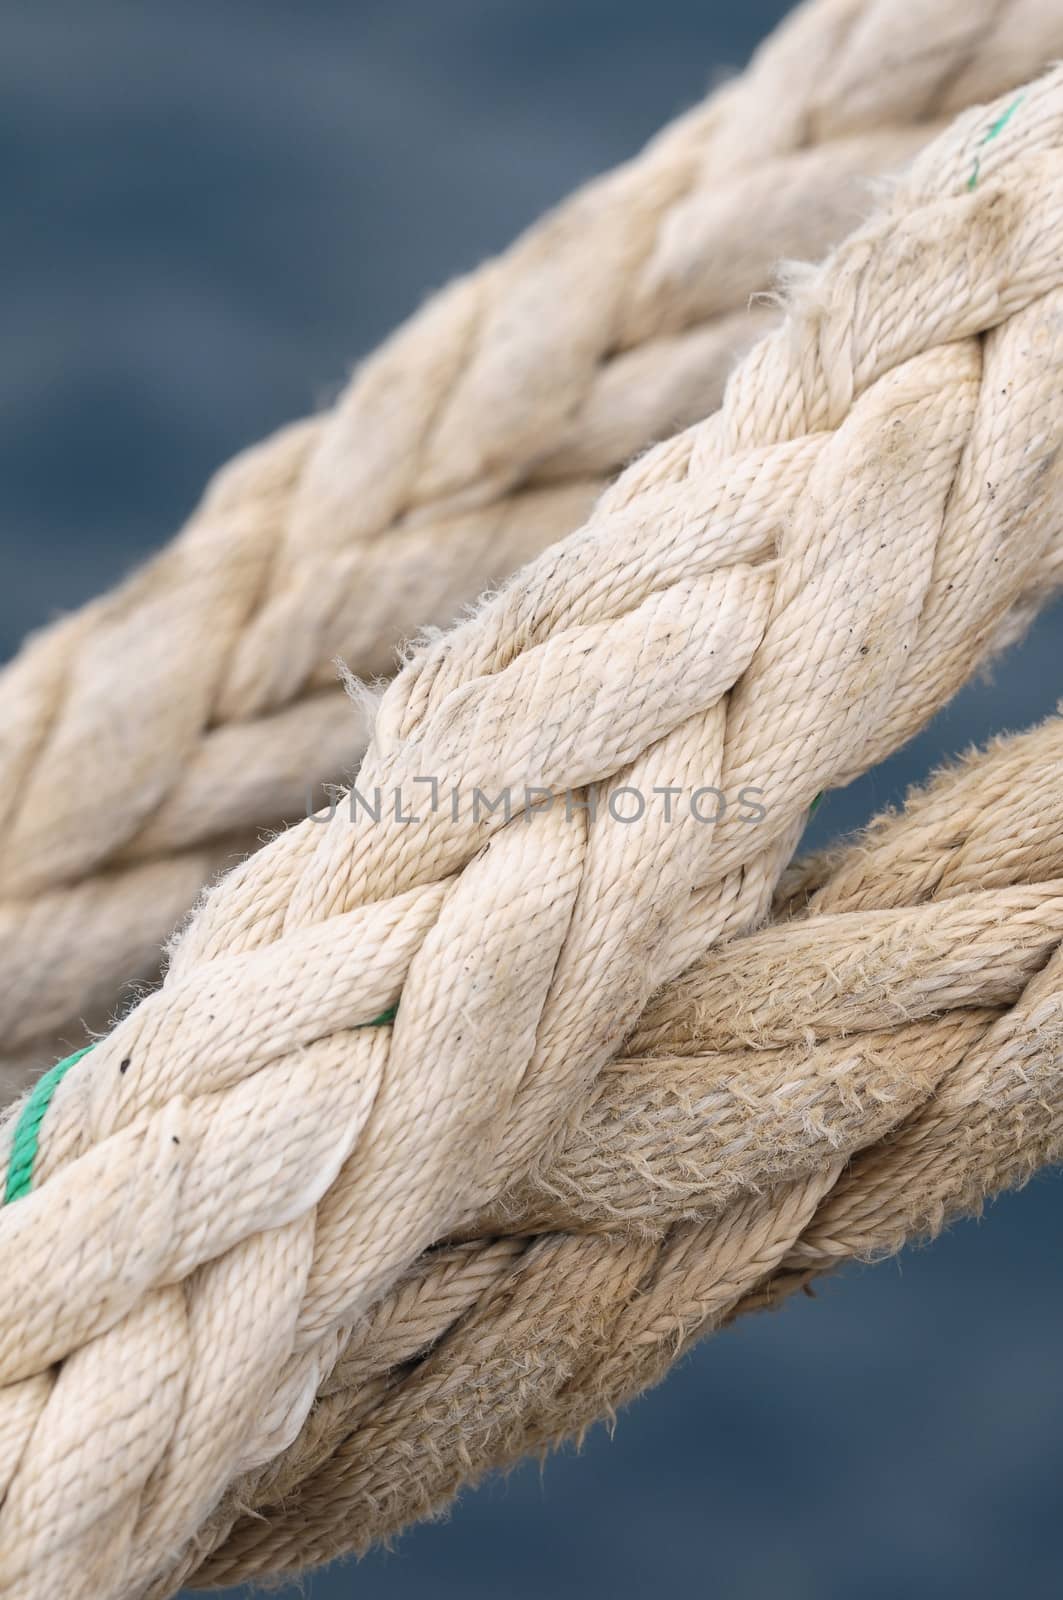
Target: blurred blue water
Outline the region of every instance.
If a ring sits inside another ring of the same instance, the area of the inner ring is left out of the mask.
[[[737,9],[707,0],[394,0],[206,3],[7,3],[0,4],[0,161],[5,289],[0,305],[0,474],[3,484],[0,652],[9,655],[26,629],[108,585],[178,526],[211,470],[239,447],[325,399],[353,361],[444,279],[495,249],[576,182],[630,154],[662,121],[698,97],[714,68],[740,64],[784,8],[770,0]],[[901,1263],[847,1273],[769,1317],[750,1319],[701,1348],[655,1393],[624,1414],[616,1434],[468,1495],[448,1523],[411,1531],[394,1552],[311,1577],[301,1589],[318,1600],[602,1596],[631,1600],[659,1590],[744,1600],[1058,1593],[1062,1568],[1058,1538],[1063,1439],[1059,1182],[1049,1175]],[[1052,711],[1061,689],[1058,606],[987,683],[973,685],[906,750],[818,810],[809,837],[819,843],[859,823],[952,751]]]

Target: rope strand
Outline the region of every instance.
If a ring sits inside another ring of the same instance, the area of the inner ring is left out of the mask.
[[[105,1029],[121,985],[153,978],[161,948],[209,880],[256,844],[256,831],[303,816],[307,786],[348,779],[368,741],[369,717],[353,712],[335,677],[337,655],[362,677],[391,672],[398,642],[428,622],[449,622],[471,599],[582,523],[617,469],[652,443],[714,412],[735,359],[778,320],[773,309],[750,298],[772,287],[779,258],[818,259],[870,210],[869,181],[900,169],[931,134],[935,120],[1014,87],[1063,52],[1063,16],[1051,0],[936,0],[913,19],[909,0],[820,0],[799,10],[759,52],[747,72],[668,128],[638,159],[579,193],[496,260],[444,291],[361,367],[332,411],[283,431],[224,469],[181,537],[126,585],[35,637],[0,677],[0,968],[0,1032],[12,1081],[85,1039],[81,1019]],[[965,158],[964,183],[993,150],[984,121]],[[1029,581],[1034,597],[1060,575],[1054,546]]]
[[[669,1104],[658,1107],[666,1157],[655,1166],[635,1139],[618,1181],[645,1185],[618,1254],[594,1159],[625,1115],[612,1062],[655,993],[700,958],[711,962],[706,1003],[778,1050],[786,1013],[734,1004],[744,966],[713,952],[764,921],[814,795],[857,774],[915,731],[975,669],[1056,549],[1063,505],[1058,397],[1063,369],[1063,71],[1034,83],[991,143],[983,136],[1014,98],[967,114],[919,157],[887,203],[802,284],[787,321],[735,370],[718,413],[638,460],[605,495],[584,528],[541,556],[464,623],[418,649],[380,701],[358,785],[398,795],[396,815],[355,827],[341,814],[289,830],[215,886],[175,949],[165,983],[61,1078],[40,1126],[31,1191],[0,1211],[0,1402],[9,1482],[0,1515],[0,1594],[104,1599],[147,1592],[241,1477],[284,1457],[349,1339],[434,1251],[517,1204],[570,1230],[532,1241],[471,1315],[487,1354],[471,1373],[446,1335],[410,1379],[432,1460],[413,1477],[391,1434],[409,1400],[385,1390],[356,1461],[332,1487],[338,1515],[353,1497],[375,1506],[374,1536],[446,1498],[467,1475],[581,1424],[655,1376],[698,1329],[847,1248],[901,1237],[1052,1154],[1058,1144],[1059,878],[985,902],[950,901],[945,920],[880,916],[858,949],[895,973],[867,990],[868,1033],[812,1064],[829,1084],[796,1119],[769,1067],[766,1104],[724,1072],[711,1112],[724,1143],[698,1145],[699,1110],[676,1146]],[[605,802],[616,790],[645,795],[698,789],[762,793],[763,822],[650,811],[625,827]],[[806,1006],[814,1040],[847,1014],[822,961],[838,933],[828,922],[810,948],[795,924],[793,1014]],[[879,1068],[874,1035],[897,1032],[894,988],[928,1029],[943,1002],[1001,1014],[936,1039],[932,1071],[916,1070],[928,1039]],[[515,814],[416,807],[431,775],[444,793],[539,792]],[[666,1152],[693,1150],[705,1178],[673,1190]],[[956,938],[980,960],[1006,965],[983,986],[956,969]],[[866,1134],[876,1142],[860,1192],[841,1169]],[[658,1038],[638,1093],[651,1134]],[[751,951],[754,965],[780,961],[776,932]],[[916,1127],[903,1120],[934,1088],[934,1112]],[[926,959],[908,970],[905,944],[918,936]],[[557,1297],[559,1280],[581,1284],[579,1301]],[[11,1122],[0,1131],[0,1158],[10,1165]],[[335,1543],[315,1527],[303,1554]],[[365,1027],[398,1002],[392,1027]]]

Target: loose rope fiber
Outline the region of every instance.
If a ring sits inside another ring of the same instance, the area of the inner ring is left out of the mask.
[[[800,285],[786,323],[756,346],[729,381],[720,412],[644,456],[606,492],[583,529],[541,555],[471,618],[417,650],[376,707],[361,793],[396,792],[402,810],[392,819],[306,821],[243,863],[213,889],[177,945],[162,990],[146,999],[57,1086],[40,1128],[30,1191],[0,1210],[0,1594],[78,1598],[144,1594],[209,1520],[231,1485],[280,1458],[300,1436],[354,1329],[367,1327],[443,1249],[475,1250],[476,1232],[563,1217],[564,1229],[512,1251],[496,1296],[473,1294],[491,1348],[478,1383],[451,1366],[447,1341],[418,1367],[425,1434],[447,1468],[426,1501],[404,1454],[362,1441],[355,1486],[380,1507],[373,1533],[434,1502],[465,1473],[598,1413],[652,1376],[703,1322],[730,1314],[779,1274],[851,1253],[857,1218],[832,1211],[857,1169],[843,1071],[821,1107],[828,1133],[803,1120],[795,1154],[784,1097],[694,1196],[655,1182],[636,1139],[632,1171],[650,1174],[629,1221],[594,1187],[599,1130],[618,1118],[611,1062],[632,1035],[645,1062],[685,1058],[660,1038],[645,1003],[699,960],[707,962],[715,1033],[695,1014],[688,1038],[743,1045],[726,1031],[742,963],[714,949],[765,918],[813,797],[850,779],[922,726],[1010,627],[1052,570],[1063,506],[1057,402],[1063,365],[1063,73],[965,115],[918,157],[890,200]],[[999,966],[1021,937],[1033,951],[978,998],[980,1011],[1009,1006],[966,1043],[902,1050],[892,1082],[902,1118],[933,1088],[936,1108],[921,1133],[874,1120],[875,1160],[902,1148],[864,1237],[1025,1173],[1055,1147],[1058,879],[928,927],[897,917],[851,946],[899,965],[914,938],[938,964],[936,997],[968,996],[956,948]],[[616,792],[758,789],[765,818],[755,827],[648,810],[635,827],[619,824],[606,800]],[[756,1014],[767,1041],[803,1006],[828,1043],[837,1007],[801,931],[761,935],[793,939],[793,976],[775,982],[779,1013]],[[496,795],[528,786],[567,803],[525,805],[510,821],[425,799],[426,774],[444,793]],[[552,1374],[514,1421],[514,1362]],[[868,1039],[902,1025],[889,1011],[889,985],[870,988]],[[514,1295],[511,1268],[534,1279],[530,1300]],[[557,1282],[580,1282],[581,1310],[556,1292]],[[388,1435],[389,1397],[373,1416],[379,1444]],[[780,1179],[770,1165],[775,1147],[797,1175]],[[756,957],[790,973],[777,944]],[[453,1304],[462,1256],[439,1297]]]
[[[208,879],[255,844],[256,830],[303,815],[307,784],[348,778],[366,742],[370,718],[353,713],[335,679],[337,654],[361,677],[390,671],[400,638],[429,621],[446,622],[486,587],[580,524],[615,471],[649,444],[714,411],[733,360],[776,320],[774,311],[749,299],[770,286],[780,257],[817,258],[871,209],[867,180],[898,169],[931,134],[935,121],[1024,81],[1063,51],[1063,12],[1050,0],[818,0],[788,20],[744,74],[673,125],[634,162],[585,189],[497,260],[445,290],[363,366],[331,412],[295,426],[241,457],[221,474],[180,538],[127,585],[36,637],[0,678],[0,969],[0,1030],[12,1079],[85,1040],[80,1018],[104,1022],[123,982],[151,976],[161,947]]]

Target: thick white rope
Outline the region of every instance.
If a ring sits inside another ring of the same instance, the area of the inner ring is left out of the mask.
[[[1063,509],[1057,400],[1063,362],[1063,76],[1059,73],[965,117],[921,156],[889,204],[808,280],[786,325],[757,346],[731,380],[720,413],[643,458],[607,493],[587,527],[539,559],[469,621],[418,652],[381,701],[358,788],[396,790],[419,824],[303,823],[247,862],[215,889],[176,950],[167,982],[64,1078],[48,1111],[31,1194],[0,1211],[0,1391],[9,1481],[0,1520],[2,1593],[104,1597],[136,1593],[204,1517],[235,1473],[278,1452],[299,1428],[346,1325],[375,1302],[420,1253],[512,1187],[563,1135],[568,1117],[657,987],[720,937],[762,917],[813,795],[856,774],[917,728],[968,674],[1043,564]],[[768,818],[754,829],[727,815],[716,828],[648,811],[639,827],[620,826],[604,803],[608,790],[760,787]],[[469,814],[468,796],[531,785],[600,802],[596,815],[554,804],[513,820]],[[423,810],[425,775],[465,797],[465,807]],[[399,1000],[394,1028],[364,1026]]]
[[[817,257],[868,211],[867,178],[897,168],[926,137],[928,122],[1029,77],[1063,47],[1063,15],[1051,0],[933,0],[818,0],[787,21],[743,75],[663,133],[638,160],[584,190],[501,257],[438,296],[358,372],[335,409],[249,452],[221,475],[180,539],[128,585],[37,637],[0,679],[0,964],[9,978],[0,997],[0,1031],[10,1063],[47,1064],[57,1035],[81,1042],[80,1018],[104,1022],[121,983],[151,976],[160,947],[210,874],[254,843],[254,829],[302,815],[308,784],[349,775],[369,732],[335,684],[337,654],[362,676],[389,670],[396,642],[427,621],[448,621],[465,601],[583,520],[604,480],[648,443],[713,411],[734,356],[774,319],[767,306],[746,308],[752,292],[769,286],[779,257]]]

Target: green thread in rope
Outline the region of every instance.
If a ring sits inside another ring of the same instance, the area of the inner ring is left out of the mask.
[[[14,1133],[4,1195],[4,1205],[29,1193],[38,1146],[40,1128],[55,1091],[69,1069],[93,1048],[91,1044],[78,1050],[55,1065],[40,1078],[22,1108]]]
[[[91,1044],[76,1051],[56,1064],[40,1078],[23,1106],[14,1133],[3,1199],[3,1205],[21,1198],[30,1192],[42,1124],[56,1089],[70,1068],[93,1048]],[[357,1027],[376,1027],[389,1025],[395,1018],[398,1008],[396,1003],[376,1017]]]
[[[825,791],[820,791],[813,799],[809,808],[809,817],[814,816],[825,796]]]
[[[355,1025],[358,1027],[375,1027],[388,1025],[396,1018],[398,1007],[397,1003],[395,1003],[377,1017],[366,1023]]]
[[[1001,132],[1025,98],[1024,90],[989,127],[984,134],[974,158],[974,165],[967,186],[969,191],[974,190],[979,179],[980,171],[981,150]]]

